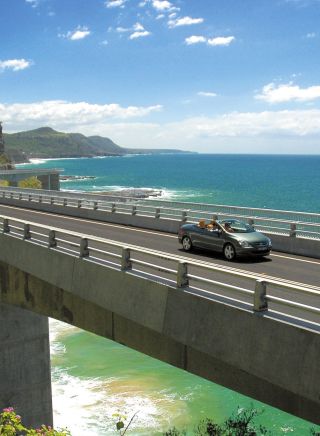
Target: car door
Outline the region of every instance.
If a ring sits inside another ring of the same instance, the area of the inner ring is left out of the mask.
[[[198,226],[195,226],[195,227],[192,234],[192,244],[195,246],[203,248],[206,248],[206,234],[207,230],[206,228],[202,228]]]
[[[205,229],[204,238],[204,244],[205,248],[215,251],[222,251],[223,243],[223,235],[221,231],[222,230],[216,229],[212,230],[208,229]]]

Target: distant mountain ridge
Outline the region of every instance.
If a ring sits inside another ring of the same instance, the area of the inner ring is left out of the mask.
[[[20,132],[12,134],[4,134],[5,148],[7,154],[13,162],[18,163],[28,162],[29,159],[36,158],[59,158],[82,157],[107,156],[119,156],[129,154],[141,154],[146,153],[150,154],[173,153],[183,153],[179,150],[167,149],[131,149],[122,147],[116,144],[109,138],[98,136],[91,136],[87,137],[79,133],[67,133],[59,132],[49,127],[43,127],[33,130]]]

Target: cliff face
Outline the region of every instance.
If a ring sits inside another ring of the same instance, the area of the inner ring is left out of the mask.
[[[5,144],[3,135],[2,130],[2,124],[0,121],[0,169],[5,170],[14,168],[13,167],[10,157],[8,157],[5,153]]]
[[[31,158],[56,158],[79,157],[116,154],[120,154],[121,147],[117,146],[109,138],[101,138],[102,142],[101,146],[97,147],[94,141],[83,135],[75,133],[68,134],[56,131],[47,127],[34,130],[12,134],[6,134],[5,137],[7,152],[15,162],[21,162],[26,161]]]
[[[49,127],[43,127],[38,129],[11,134],[5,134],[4,137],[6,144],[6,152],[13,162],[19,163],[26,162],[31,158],[57,158],[80,157],[107,156],[112,156],[130,154],[153,153],[173,153],[180,152],[176,150],[133,149],[131,149],[121,147],[108,138],[97,136],[87,136],[77,133],[65,133],[56,131]]]
[[[2,124],[0,121],[0,155],[4,153],[4,140],[2,132]]]

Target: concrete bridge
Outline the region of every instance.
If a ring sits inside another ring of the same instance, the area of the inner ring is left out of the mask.
[[[21,169],[0,170],[0,180],[4,180],[8,181],[11,186],[15,187],[21,181],[34,176],[41,182],[43,189],[54,190],[60,190],[60,182],[59,178],[60,174],[63,170],[59,169],[23,169],[19,168]]]
[[[52,422],[50,377],[50,361],[47,317],[52,317],[126,345],[149,355],[313,422],[320,424],[319,408],[320,404],[320,322],[319,287],[310,284],[304,286],[285,280],[276,279],[247,272],[237,268],[197,261],[192,258],[171,254],[52,226],[45,225],[3,215],[0,219],[0,320],[1,324],[0,335],[1,350],[0,357],[0,406],[15,405],[31,425]]]

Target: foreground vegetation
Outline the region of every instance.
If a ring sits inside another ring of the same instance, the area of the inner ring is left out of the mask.
[[[239,409],[230,417],[221,424],[217,424],[213,420],[208,418],[201,420],[192,433],[195,436],[250,436],[275,435],[265,427],[254,423],[254,419],[262,413],[252,408],[250,409]],[[35,436],[39,435],[46,436],[71,436],[71,433],[66,429],[55,429],[49,426],[42,425],[41,427],[34,429],[25,427],[22,423],[22,419],[16,413],[12,407],[4,408],[0,415],[0,436]],[[115,425],[115,431],[118,435],[123,436],[130,431],[130,427],[136,415],[135,413],[126,424],[126,418],[119,413],[113,416],[116,420]],[[191,433],[184,430],[180,430],[172,428],[162,434],[165,436],[185,436]],[[315,436],[320,436],[320,432],[310,428],[310,435]]]
[[[37,435],[48,436],[71,436],[70,432],[66,429],[62,430],[56,430],[49,426],[42,425],[41,427],[36,429],[28,428],[23,425],[21,417],[17,414],[12,407],[4,408],[0,416],[0,436],[14,436],[18,435],[27,436],[33,436]]]

